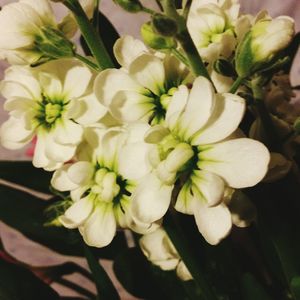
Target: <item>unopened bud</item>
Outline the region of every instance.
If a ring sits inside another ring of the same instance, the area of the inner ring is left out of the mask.
[[[125,10],[132,13],[136,13],[142,11],[143,9],[143,7],[139,0],[114,0],[114,2]]]
[[[282,16],[271,20],[273,19],[265,19],[259,20],[245,36],[238,46],[235,57],[237,74],[241,77],[246,77],[262,68],[265,68],[267,64],[271,62],[274,57],[281,51],[287,47],[291,41],[294,34],[294,21],[290,17]]]
[[[236,73],[234,68],[230,62],[224,59],[219,59],[214,62],[214,66],[213,66],[215,71],[220,74],[226,76],[231,77],[236,76]]]
[[[42,34],[37,36],[35,42],[35,47],[41,52],[42,52],[44,57],[56,59],[56,58],[69,57],[73,57],[74,55],[75,47],[73,43],[66,38],[62,32],[53,28],[49,27],[42,27],[41,30]]]
[[[163,49],[168,49],[175,48],[176,44],[175,40],[171,37],[165,37],[160,35],[155,32],[154,31],[150,23],[146,23],[142,25],[141,30],[141,35],[146,45],[150,47],[151,48],[158,50]]]
[[[152,25],[155,31],[159,34],[166,37],[170,37],[175,36],[178,30],[177,23],[172,19],[164,15],[159,14],[155,14],[152,18]]]

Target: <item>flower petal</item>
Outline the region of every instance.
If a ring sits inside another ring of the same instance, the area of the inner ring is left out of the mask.
[[[117,40],[115,43],[113,48],[115,56],[120,65],[128,69],[132,61],[139,56],[144,53],[147,53],[148,51],[146,47],[140,40],[136,39],[131,36],[127,35],[125,35]]]
[[[77,162],[70,166],[67,172],[67,174],[70,180],[77,185],[81,185],[79,186],[85,185],[91,180],[94,174],[94,166],[89,162],[83,161],[79,161],[81,162]]]
[[[96,247],[104,247],[110,244],[114,237],[116,232],[116,222],[113,210],[112,203],[99,202],[95,209],[83,226],[80,229],[80,231],[83,236],[84,240],[89,246]]]
[[[169,206],[171,199],[171,195],[173,186],[168,186],[163,184],[157,177],[154,173],[150,173],[149,175],[145,176],[135,190],[132,195],[132,213],[135,218],[140,221],[144,223],[151,223],[156,221],[162,218],[166,212]]]
[[[194,134],[204,126],[210,117],[215,103],[215,96],[213,88],[211,83],[206,78],[202,77],[198,77],[194,82],[193,86],[190,92],[186,107],[179,120],[180,126],[180,130],[179,134],[186,140],[190,139],[192,136]]]
[[[82,224],[90,215],[92,211],[94,206],[93,201],[89,196],[86,197],[81,199],[72,204],[73,205],[66,210],[64,215],[60,216],[59,220],[66,228],[70,228],[71,229],[76,228]]]
[[[77,184],[70,180],[70,179],[67,172],[71,165],[72,164],[65,164],[64,166],[54,172],[54,173],[51,180],[51,184],[56,190],[61,191],[69,191],[78,188],[78,184]]]
[[[153,93],[158,96],[165,92],[164,90],[165,74],[164,66],[162,61],[158,58],[152,55],[148,54],[143,54],[134,60],[131,64],[129,70],[130,75],[142,86],[148,89]]]
[[[228,136],[237,129],[243,117],[246,108],[244,99],[236,95],[227,93],[228,94],[217,95],[216,104],[212,114],[208,121],[205,125],[200,131],[196,133],[192,139],[192,144],[197,145],[214,143],[218,141],[222,140]]]
[[[201,151],[201,146],[200,149],[198,167],[201,169],[206,170],[219,175],[225,180],[230,187],[237,188],[243,188],[256,185],[265,175],[267,171],[270,158],[269,150],[261,143],[251,139],[241,138],[239,139],[230,140],[209,146]]]
[[[81,141],[83,133],[83,127],[80,125],[71,120],[64,120],[64,121],[57,125],[53,131],[52,132],[53,141],[62,145],[76,145]]]
[[[208,207],[204,205],[199,204],[195,205],[194,210],[194,215],[196,223],[200,232],[207,242],[212,245],[216,245],[224,238],[229,234],[232,226],[231,215],[229,210],[226,205],[222,203],[220,205],[213,207]]]

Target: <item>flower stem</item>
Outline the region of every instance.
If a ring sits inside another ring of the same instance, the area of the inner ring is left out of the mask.
[[[232,94],[236,93],[236,92],[242,83],[244,79],[243,77],[238,77],[234,82],[231,87],[229,91],[229,93],[234,93]]]
[[[160,0],[160,2],[166,15],[176,21],[178,26],[178,31],[175,37],[180,44],[186,54],[189,64],[193,71],[196,76],[203,76],[211,81],[209,74],[195,46],[187,29],[186,25],[186,21],[183,17],[178,14],[175,6],[172,0]]]
[[[187,66],[189,67],[189,63],[186,57],[177,50],[178,49],[173,48],[172,47],[171,52],[176,58]]]
[[[99,10],[100,0],[94,0],[94,4],[93,21],[93,26],[98,34],[99,34]]]
[[[95,29],[90,22],[88,18],[80,4],[77,0],[64,0],[64,5],[72,11],[80,29],[82,34],[88,45],[100,69],[105,69],[115,67],[107,51],[101,38]]]
[[[77,59],[81,61],[92,69],[94,69],[96,71],[101,71],[101,70],[98,66],[98,65],[94,63],[90,60],[83,56],[77,53],[76,52],[74,56],[77,58]]]

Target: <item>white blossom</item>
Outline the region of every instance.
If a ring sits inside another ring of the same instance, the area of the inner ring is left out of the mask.
[[[27,144],[36,136],[37,140],[33,158],[33,165],[48,170],[54,170],[74,156],[77,146],[82,141],[83,126],[95,123],[108,112],[97,100],[92,89],[94,75],[89,68],[73,59],[65,59],[50,62],[39,67],[33,68],[18,66],[13,66],[7,69],[4,80],[1,85],[1,93],[7,99],[4,105],[5,110],[9,111],[10,117],[1,127],[1,144],[8,149],[18,149]]]
[[[147,160],[147,154],[151,145],[144,143],[143,138],[145,131],[150,127],[146,124],[137,123],[129,127],[124,128],[118,127],[114,127],[109,129],[91,128],[87,129],[85,134],[89,145],[92,149],[91,159],[78,161],[72,164],[66,164],[54,173],[51,183],[56,190],[63,191],[70,191],[70,197],[74,201],[70,208],[66,210],[65,214],[60,217],[60,221],[66,228],[78,228],[86,243],[91,246],[99,247],[103,247],[109,244],[115,235],[117,226],[124,228],[129,228],[142,233],[155,229],[158,226],[143,222],[135,221],[131,215],[131,195],[139,179],[149,172],[150,166]],[[84,153],[88,150],[83,149]]]
[[[176,270],[177,275],[181,280],[185,281],[192,280],[192,277],[186,266],[180,257],[174,246],[171,241],[162,227],[161,227],[156,230],[141,237],[139,241],[139,244],[144,254],[150,262],[159,267],[163,270],[167,271],[172,270]]]
[[[162,58],[147,51],[143,43],[130,37],[126,36],[116,42],[114,49],[116,57],[123,68],[119,69],[108,69],[100,73],[96,79],[94,89],[99,101],[109,108],[112,115],[117,119],[124,122],[134,122],[138,120],[145,121],[149,121],[153,124],[158,124],[164,120],[166,109],[173,94],[179,85],[190,81],[189,72],[186,67],[179,62],[175,57],[167,55]]]
[[[175,182],[183,182],[183,186],[179,192],[175,206],[175,209],[181,212],[194,215],[199,230],[209,243],[216,244],[229,233],[232,224],[230,211],[223,202],[225,188],[228,186],[232,188],[243,188],[253,186],[263,179],[267,171],[270,158],[267,148],[259,142],[246,138],[232,138],[232,134],[237,128],[244,114],[245,108],[245,100],[236,95],[230,94],[215,94],[210,82],[203,77],[199,77],[195,80],[191,91],[185,86],[180,86],[178,90],[174,95],[167,109],[165,124],[152,127],[147,133],[145,139],[149,143],[157,144],[150,154],[149,158],[154,168],[153,172],[143,178],[133,195],[133,212],[136,218],[146,222],[153,222],[163,217],[170,205],[171,195]]]

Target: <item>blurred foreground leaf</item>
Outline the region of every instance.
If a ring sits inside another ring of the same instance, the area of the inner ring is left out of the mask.
[[[46,300],[56,300],[60,299],[59,295],[49,286],[44,283],[29,271],[24,268],[6,262],[0,259],[0,300],[31,300],[35,299]]]
[[[0,185],[0,220],[19,231],[30,239],[47,247],[57,252],[65,255],[80,256],[84,256],[81,240],[81,237],[77,230],[70,230],[63,227],[49,227],[44,226],[45,221],[44,212],[51,202],[52,201],[46,201],[21,191],[15,190],[9,187]],[[127,247],[127,243],[123,232],[119,232],[109,246],[101,249],[97,249],[96,254],[98,257],[112,259],[123,249]]]
[[[50,182],[52,175],[52,173],[39,168],[36,168],[33,166],[31,161],[0,161],[0,178],[29,188],[40,192],[49,193],[49,188]]]

